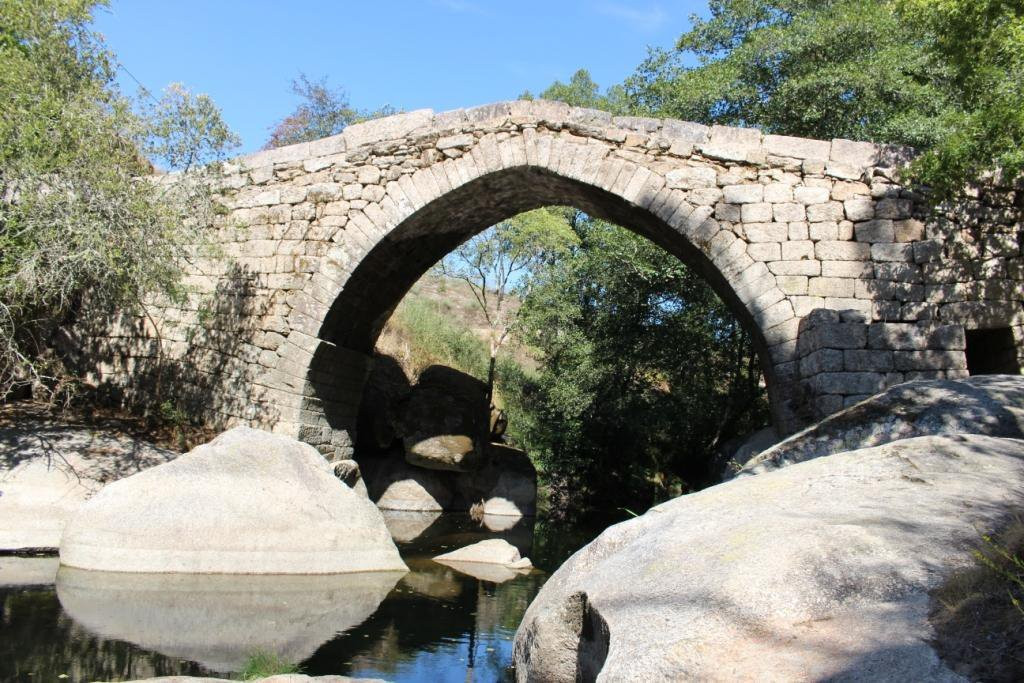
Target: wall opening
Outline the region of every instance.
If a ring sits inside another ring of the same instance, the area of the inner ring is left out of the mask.
[[[1006,328],[966,330],[966,357],[969,375],[1006,374],[1020,374],[1021,366],[1012,329]]]

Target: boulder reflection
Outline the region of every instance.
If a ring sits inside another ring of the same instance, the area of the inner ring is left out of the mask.
[[[323,643],[356,626],[371,616],[404,573],[382,572],[312,576],[187,575],[95,572],[62,567],[57,575],[56,590],[64,611],[83,626],[104,637],[120,639],[169,656],[195,661],[215,671],[231,672],[243,667],[248,657],[256,651],[272,653],[287,661],[298,662],[310,657]]]

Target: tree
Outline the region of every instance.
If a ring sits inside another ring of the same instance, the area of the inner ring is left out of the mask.
[[[945,133],[913,166],[914,177],[933,188],[936,197],[945,198],[956,194],[969,182],[977,182],[996,170],[1006,179],[1018,178],[1024,170],[1024,5],[1017,0],[900,0],[899,7],[904,20],[919,33],[934,37],[928,43],[929,54],[934,62],[947,65],[949,94],[956,106],[946,110],[940,130]]]
[[[913,31],[889,0],[711,0],[709,19],[692,18],[693,28],[682,35],[673,50],[655,49],[625,85],[632,103],[644,113],[709,123],[760,127],[768,132],[825,139],[836,137],[913,145],[920,149],[931,147],[949,131],[944,115],[951,105],[951,93],[944,84],[950,70],[929,56],[929,36]]]
[[[56,390],[62,370],[50,352],[53,335],[75,319],[85,295],[114,307],[140,311],[148,294],[177,295],[180,261],[189,245],[202,243],[198,228],[207,223],[214,209],[211,182],[218,170],[215,162],[237,143],[208,96],[192,94],[179,85],[170,86],[159,100],[145,92],[146,103],[133,102],[119,92],[113,82],[116,58],[88,26],[97,3],[85,0],[0,1],[0,398],[19,387],[33,384],[44,390]],[[154,161],[180,173],[173,176],[153,177]]]
[[[512,300],[512,295],[526,296],[532,283],[531,274],[541,263],[559,258],[576,239],[567,226],[561,210],[549,208],[542,208],[520,214],[489,228],[466,241],[438,264],[438,271],[444,276],[461,280],[469,287],[488,326],[489,367],[487,376],[488,398],[493,394],[496,358],[507,340],[516,320],[517,307]]]
[[[291,91],[302,100],[293,113],[284,118],[272,128],[270,137],[264,148],[268,149],[320,139],[341,133],[345,127],[354,123],[398,113],[393,107],[385,106],[375,111],[361,112],[351,107],[345,90],[329,88],[325,77],[313,82],[304,74],[300,74],[291,84]]]
[[[593,80],[588,70],[580,69],[574,73],[568,84],[556,81],[539,95],[541,99],[563,102],[573,106],[603,110],[615,114],[627,114],[629,105],[624,88],[620,85],[616,85],[609,88],[602,94],[597,83]],[[519,99],[533,99],[532,94],[527,91]]]
[[[672,255],[632,232],[576,212],[571,221],[579,242],[568,253],[539,269],[521,312],[524,340],[539,352],[542,366],[535,386],[526,388],[525,404],[532,407],[529,423],[523,427],[527,448],[538,461],[545,479],[564,509],[616,506],[638,509],[662,498],[708,484],[716,473],[710,471],[714,450],[724,439],[756,429],[767,420],[767,407],[751,338],[701,278]]]

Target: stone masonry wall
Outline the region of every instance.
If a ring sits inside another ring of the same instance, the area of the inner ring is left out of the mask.
[[[702,273],[754,334],[766,373],[776,426],[787,432],[897,382],[918,377],[958,377],[966,374],[965,329],[1011,328],[1020,354],[1024,346],[1023,185],[993,188],[933,213],[896,179],[908,151],[846,140],[819,141],[763,134],[756,130],[609,115],[555,103],[520,101],[442,113],[418,111],[352,126],[339,136],[250,155],[227,164],[220,189],[224,212],[208,230],[215,249],[196,245],[186,267],[190,295],[185,303],[153,302],[152,321],[95,308],[73,354],[99,386],[125,398],[174,399],[218,427],[245,422],[297,436],[332,454],[348,454],[376,336],[390,312],[420,274],[469,235],[520,211],[552,203],[571,204],[652,238]]]

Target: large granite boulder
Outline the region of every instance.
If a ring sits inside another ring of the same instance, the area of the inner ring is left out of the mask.
[[[406,459],[410,464],[430,469],[466,472],[476,470],[482,462],[490,430],[486,385],[469,375],[445,366],[434,365],[424,370],[413,388],[400,421],[399,431],[402,435]]]
[[[0,550],[56,549],[66,522],[83,503],[108,483],[173,459],[178,453],[154,446],[113,430],[76,423],[70,418],[56,418],[33,404],[14,404],[2,407],[0,414]]]
[[[832,415],[757,455],[741,470],[741,474],[757,473],[814,458],[917,436],[963,433],[1019,438],[1024,438],[1024,375],[983,375],[960,380],[919,380],[896,385],[851,407]]]
[[[536,471],[530,459],[524,451],[499,443],[486,444],[485,457],[481,466],[477,471],[458,475],[457,489],[468,501],[470,505],[480,504],[481,513],[492,516],[533,516],[536,511],[537,479]]]
[[[311,446],[286,437],[239,426],[175,460],[109,484],[87,502],[69,520],[60,543],[61,564],[84,569],[128,572],[262,574],[324,574],[367,571],[406,570],[378,509],[367,498],[349,488],[334,475],[331,465]]]
[[[324,575],[240,576],[181,574],[144,574],[84,571],[62,567],[57,575],[56,588],[63,611],[92,632],[131,643],[168,656],[198,662],[217,672],[238,672],[255,651],[269,652],[288,662],[300,662],[311,656],[322,644],[369,618],[405,572],[366,572]]]
[[[430,470],[409,465],[401,454],[392,453],[364,459],[359,465],[370,499],[384,510],[427,511],[442,511],[452,509],[454,497],[454,484],[453,473]]]
[[[1024,497],[1024,440],[974,435],[919,437],[803,462],[755,476],[743,477],[659,505],[640,517],[614,526],[573,556],[548,580],[525,614],[515,638],[514,660],[519,681],[636,680],[963,680],[942,663],[930,643],[929,593],[957,568],[973,561],[968,549],[979,542],[979,532],[998,526]]]

